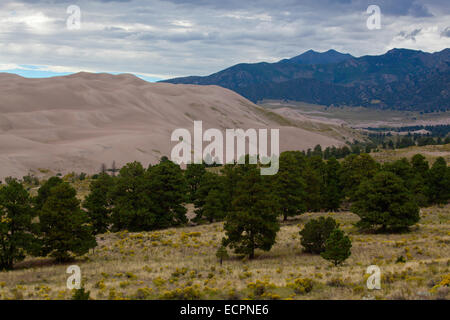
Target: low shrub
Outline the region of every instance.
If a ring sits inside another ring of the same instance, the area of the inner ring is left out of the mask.
[[[292,282],[288,284],[288,287],[292,288],[296,294],[305,294],[311,292],[313,288],[314,283],[312,279],[306,278],[297,278]]]
[[[81,289],[74,289],[73,291],[72,300],[89,300],[90,298],[90,291],[86,291],[84,287],[79,288]]]
[[[161,299],[166,300],[197,300],[201,299],[201,293],[199,289],[198,290],[198,285],[194,285],[192,286],[188,286],[171,290],[164,291],[160,297]]]

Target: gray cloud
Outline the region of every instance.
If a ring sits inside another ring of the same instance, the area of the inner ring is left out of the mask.
[[[450,27],[446,27],[448,28],[444,28],[446,29],[442,31],[441,36],[450,38]]]
[[[220,1],[198,0],[80,0],[76,1],[52,0],[42,1],[34,0],[8,1],[0,2],[0,64],[21,64],[59,66],[72,69],[153,74],[165,77],[188,75],[205,75],[240,62],[274,61],[293,56],[310,49],[324,51],[331,48],[356,55],[379,54],[394,46],[409,46],[411,41],[415,41],[412,47],[434,51],[448,45],[448,21],[450,10],[446,0],[432,0],[428,1],[406,0],[389,1],[385,0],[306,0],[302,1],[290,0],[275,1],[271,0],[226,0]],[[66,7],[74,2],[82,9],[82,29],[68,31],[65,26],[67,17]],[[382,29],[369,31],[366,26],[367,15],[366,10],[370,4],[379,4],[382,14]],[[432,27],[437,27],[437,40],[429,34]],[[421,39],[426,34],[426,43]]]
[[[416,36],[423,30],[419,29],[416,29],[410,32],[402,31],[399,34],[399,36],[403,37],[405,39],[410,39],[414,41],[416,41]]]

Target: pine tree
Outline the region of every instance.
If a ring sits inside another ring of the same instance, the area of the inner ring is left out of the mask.
[[[309,160],[308,163],[302,171],[302,177],[305,183],[305,203],[307,211],[318,211],[322,207],[321,200],[321,191],[323,187],[323,177],[319,171],[312,166]]]
[[[221,265],[223,264],[223,260],[228,258],[229,256],[227,250],[225,246],[221,245],[218,249],[216,253],[216,256],[219,260]]]
[[[216,216],[210,212],[208,214],[210,218],[218,218],[221,214],[225,215],[229,206],[226,204],[227,196],[225,193],[225,185],[224,185],[226,177],[224,176],[220,176],[211,172],[206,172],[203,176],[197,189],[194,202],[195,208],[196,217],[193,219],[197,222],[199,222],[206,217],[204,210],[206,202],[207,197],[213,190],[217,190],[217,194],[211,196],[209,201],[211,201],[215,198],[220,198],[220,202],[222,205],[222,207],[218,208],[220,214]],[[215,201],[217,206],[219,202]]]
[[[383,170],[388,171],[393,173],[402,179],[404,183],[407,188],[410,188],[410,183],[414,176],[414,172],[412,167],[410,163],[407,158],[402,158],[401,160],[397,160],[393,162],[388,163],[384,163]]]
[[[215,221],[219,221],[224,219],[225,215],[226,215],[225,208],[223,201],[223,197],[221,193],[218,189],[212,189],[208,194],[205,200],[205,203],[203,207],[203,216],[211,223]]]
[[[118,168],[117,170],[116,164],[115,160],[114,162],[113,160],[112,166],[110,170],[113,177],[115,177],[117,172],[120,170]]]
[[[97,179],[92,181],[90,185],[90,192],[83,203],[83,207],[87,210],[87,213],[93,226],[93,230],[94,234],[98,234],[105,233],[108,229],[111,223],[111,216],[110,218],[112,201],[111,196],[111,192],[113,188],[114,178],[105,173],[100,173]]]
[[[413,193],[414,197],[413,197],[415,202],[416,202],[419,207],[425,207],[429,205],[429,203],[428,194],[429,194],[427,182],[425,177],[424,177],[419,173],[415,173],[412,179],[410,180],[409,185],[410,191]]]
[[[15,262],[23,261],[26,253],[34,253],[39,249],[39,245],[34,234],[36,225],[32,222],[35,216],[35,212],[32,207],[32,200],[27,192],[22,185],[13,178],[4,187],[0,187],[0,270],[4,269],[8,270],[12,269]]]
[[[343,231],[339,229],[334,229],[331,233],[325,244],[325,250],[320,254],[323,258],[332,262],[336,266],[340,264],[348,258],[351,254],[351,249],[352,245],[349,237],[345,235]]]
[[[76,190],[67,183],[60,183],[49,190],[48,198],[44,203],[39,213],[39,224],[42,240],[43,248],[43,254],[52,256],[58,261],[66,261],[70,260],[75,256],[86,254],[90,248],[94,248],[97,244],[90,225],[88,215],[80,209],[80,202],[76,197]]]
[[[318,219],[313,219],[309,221],[299,233],[301,237],[301,243],[304,248],[306,252],[312,253],[319,254],[325,250],[325,245],[326,241],[329,237],[333,230],[339,226],[334,219],[330,217],[325,218],[321,217]]]
[[[378,165],[372,157],[366,154],[362,154],[360,155],[350,155],[344,159],[341,166],[340,177],[340,184],[343,190],[344,194],[352,199],[353,196],[358,187],[364,179],[370,179],[377,173],[379,169]]]
[[[442,156],[436,159],[428,173],[427,178],[428,196],[431,202],[438,204],[443,204],[447,202],[450,198],[450,170],[447,166],[445,159]]]
[[[100,173],[102,174],[106,174],[107,172],[107,168],[105,163],[103,163],[101,164]]]
[[[188,164],[186,169],[184,173],[185,173],[186,180],[189,187],[189,200],[193,202],[195,201],[195,196],[198,188],[201,182],[203,176],[206,172],[206,169],[204,164]]]
[[[313,152],[312,151],[312,156],[317,156],[321,158],[323,157],[323,154],[321,144],[320,146],[319,144],[315,146]]]
[[[114,231],[127,230],[135,232],[152,230],[158,228],[157,219],[154,208],[155,204],[150,194],[149,187],[150,183],[146,171],[139,162],[133,162],[125,165],[120,171],[111,193],[112,201],[113,206],[111,216]]]
[[[427,183],[427,179],[429,171],[429,166],[428,162],[425,157],[420,154],[417,154],[412,157],[411,162],[413,174],[413,177],[410,184],[411,191],[414,193],[414,197],[417,203],[420,207],[424,207],[428,205],[429,201],[428,196],[429,192]]]
[[[336,211],[339,209],[342,201],[343,195],[342,191],[339,185],[339,179],[340,165],[338,161],[334,157],[327,161],[325,168],[324,183],[323,191],[321,198],[322,206],[325,210]]]
[[[121,169],[112,192],[113,205],[112,214],[113,230],[147,231],[175,226],[187,222],[186,211],[185,204],[187,200],[188,191],[186,181],[180,166],[163,157],[158,165],[150,166],[146,171],[139,162],[128,163]]]
[[[236,253],[248,255],[250,259],[254,258],[256,249],[260,249],[269,251],[275,242],[276,235],[279,229],[279,224],[277,218],[279,212],[278,199],[270,190],[270,186],[267,182],[266,176],[261,176],[259,170],[253,165],[245,165],[247,169],[243,169],[246,173],[242,176],[241,181],[237,184],[235,200],[233,202],[233,210],[229,212],[226,218],[224,228],[226,234],[222,244],[225,246],[230,246]]]
[[[423,177],[426,177],[429,169],[429,165],[428,162],[424,156],[420,154],[417,154],[413,156],[411,160],[412,168],[414,172],[419,174]]]
[[[180,166],[167,159],[166,161],[162,161],[157,165],[148,170],[149,183],[149,191],[154,204],[154,208],[156,215],[156,226],[159,228],[163,228],[183,224],[187,222],[186,214],[187,210],[184,205],[188,199],[188,188],[186,180]]]
[[[237,184],[240,179],[240,174],[235,164],[225,164],[221,172],[224,179],[223,183],[224,193],[224,201],[226,205],[226,212],[232,211],[233,200],[235,199]]]
[[[419,208],[413,198],[411,191],[406,188],[401,178],[390,172],[380,171],[372,179],[363,181],[355,193],[355,201],[352,206],[352,211],[362,219],[356,224],[363,228],[380,227],[384,231],[390,229],[394,231],[406,229],[419,221]]]
[[[49,196],[50,192],[50,189],[63,182],[62,178],[56,177],[52,177],[44,183],[38,190],[38,194],[35,198],[34,200],[35,202],[35,206],[36,210],[40,210],[45,202]]]
[[[297,165],[297,161],[292,153],[282,153],[279,160],[280,166],[278,173],[274,176],[274,188],[280,200],[280,205],[281,213],[286,221],[288,216],[294,216],[302,213],[306,211],[305,199],[306,195],[305,190],[306,185],[301,175],[301,173]]]

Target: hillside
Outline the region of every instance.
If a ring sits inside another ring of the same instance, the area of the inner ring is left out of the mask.
[[[73,171],[92,173],[98,171],[102,163],[109,165],[115,160],[119,167],[130,161],[138,160],[146,165],[156,162],[163,155],[170,156],[170,151],[175,144],[170,141],[172,131],[177,128],[185,128],[193,132],[193,120],[203,120],[203,129],[216,128],[223,130],[230,128],[280,128],[280,150],[305,149],[320,144],[324,146],[341,144],[346,134],[345,129],[330,125],[327,132],[290,120],[257,106],[232,91],[216,86],[175,85],[164,83],[149,83],[130,75],[119,75],[79,73],[74,75],[42,79],[27,79],[13,74],[0,74],[0,163],[0,179],[9,176],[23,176],[30,171],[36,174],[48,171],[65,173]]]
[[[423,208],[421,213],[422,221],[408,234],[360,234],[352,224],[359,218],[350,212],[328,213],[307,213],[282,224],[276,244],[270,252],[258,252],[257,259],[249,261],[243,260],[234,255],[220,266],[215,254],[223,234],[222,223],[138,233],[110,233],[97,236],[99,246],[82,260],[75,262],[81,268],[86,289],[90,291],[92,299],[322,299],[449,299],[448,291],[432,291],[433,287],[449,272],[449,218],[450,206]],[[0,273],[0,299],[70,299],[72,292],[66,288],[67,275],[66,271],[67,265],[55,264],[50,258],[31,258],[19,263],[14,271]],[[350,236],[353,244],[351,257],[338,269],[319,256],[303,253],[298,231],[311,219],[321,215],[333,217]],[[366,267],[372,264],[380,266],[382,273],[381,290],[370,291],[366,287]],[[303,294],[297,293],[289,286],[298,278],[311,278],[314,284],[311,292]],[[265,290],[259,291],[251,288],[258,282]],[[395,263],[400,256],[406,257],[406,263]],[[254,293],[263,292],[263,297]]]
[[[364,56],[357,58],[342,54],[332,50],[321,54],[309,51],[300,56],[274,63],[239,64],[206,77],[191,77],[171,79],[164,82],[175,83],[209,85],[214,84],[233,90],[254,102],[266,99],[282,99],[329,105],[365,106],[379,108],[390,108],[404,110],[418,110],[425,111],[450,109],[450,48],[439,52],[433,53],[404,49],[393,49],[382,55],[376,56]]]

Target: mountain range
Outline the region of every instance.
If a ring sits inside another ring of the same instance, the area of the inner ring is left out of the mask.
[[[450,48],[439,52],[431,53],[406,49],[393,49],[381,55],[356,57],[333,50],[321,53],[310,50],[298,56],[273,63],[262,62],[250,64],[246,63],[238,64],[208,76],[193,76],[162,81],[167,83],[181,84],[218,85],[235,91],[255,103],[267,99],[300,101],[322,105],[347,106],[359,106],[405,110],[417,110],[426,112],[450,109]]]

